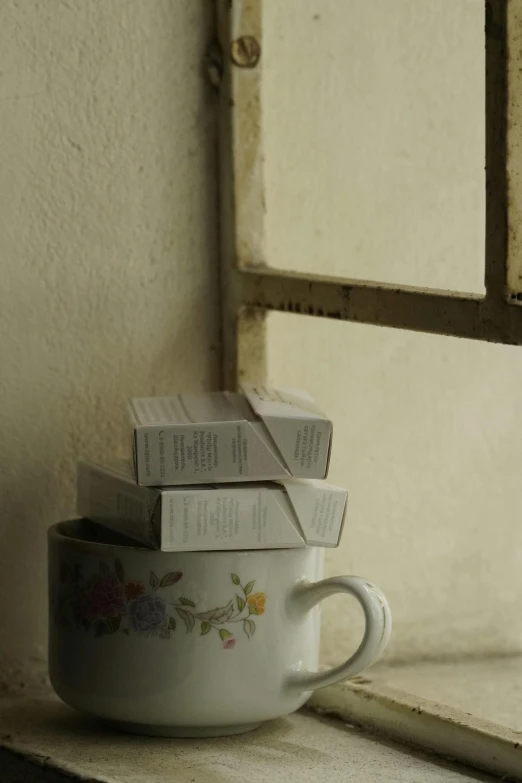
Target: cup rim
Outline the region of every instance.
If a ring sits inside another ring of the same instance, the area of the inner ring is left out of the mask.
[[[75,523],[84,522],[91,522],[90,520],[80,517],[76,517],[54,523],[48,530],[48,539],[53,540],[69,542],[96,548],[100,548],[121,549],[148,552],[161,551],[147,548],[138,544],[129,539],[129,543],[112,543],[93,540],[87,540],[76,535],[65,533],[63,529]],[[112,533],[108,529],[107,532]]]
[[[147,547],[134,542],[129,538],[120,543],[114,543],[83,539],[75,535],[64,534],[63,529],[67,526],[72,526],[72,523],[86,522],[94,525],[95,523],[86,518],[77,517],[60,521],[50,526],[47,533],[48,540],[71,544],[77,547],[87,548],[98,552],[102,550],[125,550],[125,552],[131,552],[139,553],[144,556],[148,555],[173,556],[187,555],[228,556],[232,555],[237,556],[250,554],[294,552],[303,552],[322,548],[320,547],[278,547],[254,549],[201,550],[164,551]],[[106,529],[109,534],[118,535],[113,531]]]

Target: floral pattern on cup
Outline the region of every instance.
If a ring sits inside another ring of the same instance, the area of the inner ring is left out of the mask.
[[[160,598],[153,594],[142,592],[127,605],[127,609],[130,625],[137,633],[146,636],[151,636],[161,632],[168,624],[167,607],[165,602]]]
[[[95,617],[110,618],[123,614],[125,605],[122,585],[114,574],[101,574],[96,576],[87,582],[84,590],[81,596],[81,606],[80,611],[86,617],[97,618]]]
[[[187,634],[199,629],[199,635],[204,636],[215,631],[224,650],[235,649],[237,629],[242,630],[249,640],[257,630],[254,618],[265,614],[266,596],[263,592],[253,592],[255,579],[243,585],[237,574],[231,574],[231,580],[236,589],[235,594],[226,605],[207,610],[198,607],[192,599],[182,595],[173,601],[168,599],[163,590],[178,583],[183,577],[182,572],[168,572],[160,578],[151,570],[148,585],[138,580],[126,579],[122,562],[118,559],[113,561],[112,568],[104,561],[100,561],[98,573],[88,579],[83,579],[79,565],[72,567],[63,560],[60,565],[60,576],[59,585],[54,587],[52,604],[55,622],[62,627],[77,627],[89,632],[93,630],[96,637],[122,632],[127,635],[134,634],[146,638],[156,637],[169,640],[178,627],[181,619]]]

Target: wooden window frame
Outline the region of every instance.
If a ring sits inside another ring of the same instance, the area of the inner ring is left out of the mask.
[[[266,381],[266,314],[272,310],[514,345],[522,345],[522,32],[522,0],[485,0],[485,120],[486,124],[485,295],[480,295],[289,272],[273,269],[265,253],[262,115],[262,71],[263,61],[262,0],[216,0],[217,43],[210,47],[207,68],[211,81],[219,90],[220,112],[220,183],[222,347],[222,387],[234,390],[244,379],[255,382]],[[520,735],[506,727],[474,718],[466,713],[362,678],[362,683],[355,680],[315,693],[310,707],[335,714],[350,722],[366,726],[497,774],[520,777]]]
[[[282,271],[271,267],[264,250],[265,196],[264,192],[261,82],[263,58],[262,0],[217,0],[217,21],[220,50],[220,165],[222,318],[223,344],[222,378],[225,388],[234,388],[245,378],[258,382],[266,377],[265,320],[267,311],[280,311],[508,344],[522,345],[522,156],[522,100],[517,102],[517,95],[522,95],[522,58],[517,31],[522,25],[522,0],[486,0],[485,117],[486,125],[485,296],[463,293]]]

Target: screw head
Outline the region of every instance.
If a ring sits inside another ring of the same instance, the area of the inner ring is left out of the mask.
[[[258,41],[252,36],[242,36],[232,42],[231,47],[231,60],[238,66],[244,68],[254,68],[257,64],[261,55],[261,50]]]

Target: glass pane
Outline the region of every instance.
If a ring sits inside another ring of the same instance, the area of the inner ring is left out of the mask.
[[[483,293],[484,263],[484,0],[291,0],[264,0],[263,121],[267,215],[266,261],[277,268],[389,282]]]
[[[328,480],[350,490],[347,519],[341,547],[327,551],[328,574],[356,573],[376,582],[388,594],[394,615],[394,629],[389,654],[397,661],[468,654],[510,653],[522,650],[522,623],[509,621],[520,614],[522,530],[520,522],[520,466],[522,462],[522,442],[518,433],[522,371],[522,352],[518,348],[273,312],[268,319],[269,382],[275,385],[301,387],[312,393],[334,422],[331,471]],[[333,600],[325,605],[326,638],[325,658],[339,662],[356,640],[346,602]]]

